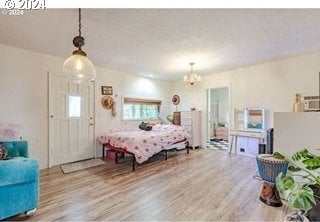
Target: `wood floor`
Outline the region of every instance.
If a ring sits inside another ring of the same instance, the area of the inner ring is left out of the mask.
[[[127,220],[225,220],[283,220],[288,207],[272,208],[260,202],[259,197],[261,182],[252,178],[256,171],[256,163],[254,158],[237,155],[232,157],[224,151],[205,149],[191,150],[188,156],[185,151],[170,152],[167,162],[161,157],[155,157],[147,163],[138,166],[135,172],[131,171],[131,161],[117,164],[109,160],[105,165],[64,175],[58,167],[41,171],[40,198],[40,205],[35,215],[29,218],[23,215],[11,219],[14,220]]]

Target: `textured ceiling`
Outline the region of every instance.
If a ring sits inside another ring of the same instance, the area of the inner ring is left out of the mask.
[[[152,75],[156,78],[170,80],[182,78],[189,70],[189,62],[195,62],[195,70],[201,75],[211,74],[215,72],[286,57],[320,50],[320,10],[312,9],[288,10],[262,9],[131,9],[84,9],[82,13],[83,19],[83,36],[87,39],[84,49],[94,64],[111,69],[147,76]],[[77,33],[77,10],[73,9],[59,10],[25,11],[24,16],[10,16],[0,15],[0,43],[66,58],[73,52],[72,39]]]

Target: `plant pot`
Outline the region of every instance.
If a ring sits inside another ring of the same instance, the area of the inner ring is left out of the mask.
[[[315,185],[311,185],[310,188],[312,189],[314,193],[317,197],[315,197],[316,203],[317,203],[316,206],[315,206],[309,211],[307,215],[310,220],[313,221],[320,221],[320,198],[316,198],[320,196],[320,186]]]
[[[284,219],[285,222],[309,222],[309,220],[303,212],[299,210],[292,210],[290,211],[289,211],[286,215]]]

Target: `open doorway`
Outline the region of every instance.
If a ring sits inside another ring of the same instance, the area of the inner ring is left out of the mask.
[[[206,142],[207,148],[229,150],[229,129],[230,123],[229,100],[229,87],[221,87],[217,88],[207,89],[207,115],[208,119],[207,124],[207,140]]]

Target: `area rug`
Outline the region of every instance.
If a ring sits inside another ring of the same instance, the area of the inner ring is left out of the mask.
[[[68,164],[67,164],[60,166],[61,169],[64,174],[75,172],[81,170],[86,169],[97,166],[104,164],[106,163],[103,160],[99,159],[88,159],[90,160],[81,161]]]

